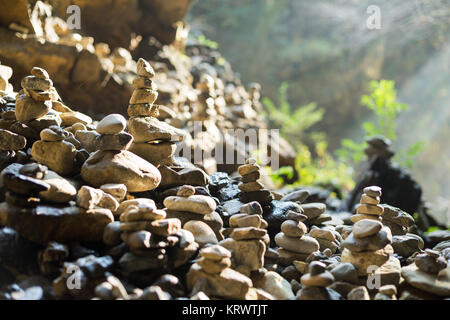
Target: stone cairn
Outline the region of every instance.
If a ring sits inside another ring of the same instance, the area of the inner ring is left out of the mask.
[[[314,261],[309,264],[308,269],[308,273],[303,275],[300,280],[303,287],[299,292],[297,296],[297,300],[331,300],[333,296],[329,294],[331,290],[325,288],[331,285],[335,281],[334,276],[330,272],[326,270],[326,265],[319,261]]]
[[[232,252],[232,267],[241,273],[250,276],[251,271],[259,271],[264,265],[264,257],[266,250],[270,242],[269,236],[266,231],[267,223],[262,217],[262,206],[256,201],[243,205],[240,210],[240,213],[232,215],[229,220],[230,227],[227,231],[230,233],[228,238],[219,243]]]
[[[390,229],[382,224],[379,220],[371,219],[363,219],[356,222],[353,226],[352,231],[348,237],[343,242],[342,246],[344,249],[341,256],[341,262],[350,262],[357,268],[359,276],[364,276],[375,271],[368,268],[374,265],[380,267],[388,261],[393,253],[393,249],[391,245],[392,241],[392,235]]]
[[[251,279],[231,268],[231,252],[225,248],[219,245],[207,245],[200,252],[200,258],[191,266],[186,279],[187,285],[187,289],[194,295],[201,291],[210,297],[229,299],[243,299],[256,298],[253,289],[253,283]]]
[[[241,176],[241,183],[237,186],[241,191],[239,198],[241,202],[246,203],[254,201],[258,201],[263,208],[269,205],[273,199],[273,197],[269,190],[265,189],[261,183],[257,181],[260,177],[260,167],[256,164],[256,160],[252,158],[245,160],[245,164],[238,167],[238,172]]]
[[[285,221],[281,225],[281,232],[275,235],[275,242],[280,248],[276,249],[279,255],[279,263],[282,265],[288,265],[292,264],[294,260],[301,261],[305,261],[311,253],[312,253],[320,249],[320,245],[317,240],[307,235],[308,230],[307,226],[303,223],[307,217],[303,214],[292,211],[288,211]]]
[[[364,219],[368,219],[380,221],[382,220],[381,216],[382,216],[384,210],[383,206],[379,205],[380,203],[380,198],[382,194],[381,188],[376,186],[371,186],[363,189],[363,193],[360,200],[360,204],[358,205],[356,210],[356,214],[350,217],[350,220],[355,223],[360,220]]]
[[[215,212],[216,208],[216,203],[213,198],[208,196],[195,194],[196,191],[194,187],[189,185],[183,185],[178,190],[176,196],[169,196],[164,199],[163,204],[167,208],[166,212],[168,217],[180,219],[184,229],[188,230],[192,232],[197,242],[201,245],[208,243],[217,244],[219,238],[221,241],[223,238],[221,231],[223,224],[222,220],[219,215]]]
[[[214,86],[215,88],[214,80],[211,76],[206,74],[202,74],[199,80],[196,85],[196,89],[200,91],[200,93],[198,96],[198,102],[197,106],[198,108],[195,114],[192,116],[192,120],[203,121],[210,119],[215,117],[217,113],[215,109],[215,102],[214,98],[215,94]]]
[[[128,106],[129,124],[130,133],[135,137],[134,141],[130,147],[130,151],[145,159],[156,166],[164,165],[171,166],[174,162],[174,155],[176,148],[176,142],[182,140],[183,136],[179,130],[164,122],[158,121],[159,111],[159,106],[153,104],[156,100],[158,96],[157,88],[152,79],[155,75],[154,70],[148,62],[141,58],[137,61],[137,73],[138,77],[133,81],[134,90]]]
[[[315,203],[301,204],[304,214],[308,217],[305,223],[308,227],[314,226],[312,225],[318,226],[323,224],[323,223],[332,219],[332,217],[328,214],[326,212],[327,207],[324,203]]]
[[[61,124],[61,119],[52,109],[52,101],[58,100],[59,96],[46,70],[36,67],[31,70],[31,75],[22,79],[21,83],[22,89],[19,93],[16,101],[15,114],[16,118],[20,123],[25,124],[38,131],[50,125],[48,124],[59,125]],[[46,119],[47,121],[32,121],[38,119]],[[50,119],[46,117],[49,113],[51,114]],[[43,122],[43,124],[39,126],[39,122]]]
[[[119,264],[124,272],[144,271],[144,270],[161,268],[168,263],[168,254],[166,250],[166,246],[173,246],[178,242],[178,238],[175,236],[181,228],[181,223],[179,219],[166,219],[166,214],[164,210],[157,209],[152,203],[148,202],[128,206],[124,212],[120,215],[120,229],[123,233],[121,235],[122,240],[128,245],[130,251],[121,257]],[[147,263],[136,264],[134,267],[129,265],[139,260],[139,256],[147,258]]]
[[[320,251],[325,251],[323,250],[329,249],[333,255],[338,250],[341,244],[342,238],[339,232],[334,229],[334,228],[330,226],[326,226],[321,228],[314,226],[310,229],[309,236],[310,236],[316,239],[320,246]]]

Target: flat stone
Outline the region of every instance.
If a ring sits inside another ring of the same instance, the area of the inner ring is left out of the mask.
[[[304,211],[304,213],[308,218],[309,219],[313,219],[319,216],[323,213],[324,213],[326,209],[326,205],[322,203],[310,203],[306,204],[303,204],[302,207]]]
[[[125,129],[126,125],[126,120],[122,115],[118,114],[109,114],[109,115],[105,117],[97,124],[96,131],[100,134],[105,134],[109,135],[116,134],[121,132]]]
[[[255,181],[259,180],[261,175],[259,171],[255,171],[251,173],[241,177],[240,181],[243,183],[255,182]]]
[[[151,104],[155,102],[158,96],[158,91],[147,89],[135,89],[129,101],[130,106],[131,105],[136,104],[144,104],[146,103]]]
[[[218,261],[222,260],[224,258],[231,258],[231,252],[227,249],[224,247],[220,245],[209,245],[211,246],[206,246],[200,251],[200,255],[206,259]]]
[[[377,221],[381,221],[381,216],[375,215],[357,214],[356,214],[352,216],[351,215],[350,220],[354,223],[355,223],[361,220],[365,219],[369,219]]]
[[[287,237],[284,233],[280,232],[275,237],[275,241],[277,245],[285,249],[298,253],[311,253],[315,251],[319,250],[320,246],[318,242],[313,238],[308,236],[304,236],[301,238],[297,238]]]
[[[262,219],[260,215],[255,214],[253,215],[241,214],[237,214],[232,216],[231,216],[229,220],[229,225],[232,227],[236,227],[240,228],[247,227],[251,227],[260,228]]]
[[[415,258],[415,263],[418,268],[422,271],[427,273],[436,274],[441,270],[446,268],[447,266],[447,261],[442,257],[438,257],[438,258],[431,256],[426,253],[424,254],[418,254]]]
[[[24,148],[26,144],[26,138],[21,135],[12,132],[7,130],[0,129],[0,150],[4,150],[8,151],[11,150],[20,150]]]
[[[77,206],[78,206],[85,209],[91,209],[97,206],[102,198],[103,196],[103,191],[87,186],[82,186],[79,190],[77,194],[77,198],[76,200]]]
[[[296,190],[298,191],[291,192],[286,195],[282,197],[280,201],[291,201],[295,202],[302,203],[308,198],[310,194],[309,191],[305,190]]]
[[[245,240],[260,239],[266,235],[267,233],[268,232],[264,229],[257,228],[253,227],[244,227],[240,228],[235,228],[230,235],[231,238],[235,240]]]
[[[37,67],[33,67],[30,73],[34,76],[39,79],[49,79],[49,75],[47,71],[45,69]]]
[[[138,103],[134,104],[130,104],[127,109],[127,112],[130,117],[151,117],[158,118],[160,114],[159,107],[158,105],[154,105],[153,103]]]
[[[394,252],[401,256],[406,258],[410,256],[416,252],[418,252],[424,248],[424,241],[417,235],[408,233],[405,235],[401,235],[393,236],[392,241],[392,247],[394,248]]]
[[[334,267],[331,271],[336,281],[340,281],[347,282],[354,284],[358,284],[358,273],[355,267],[350,263],[341,263]]]
[[[82,178],[91,185],[97,187],[107,183],[116,183],[125,184],[129,192],[141,192],[155,189],[159,184],[161,180],[161,174],[153,165],[141,158],[128,151],[122,151],[118,152],[110,151],[97,151],[88,158],[81,169]]]
[[[114,214],[119,215],[126,211],[130,206],[135,206],[139,207],[141,205],[145,207],[148,207],[153,209],[151,210],[156,210],[156,206],[154,200],[147,198],[134,198],[136,199],[126,200],[120,203],[119,207]]]
[[[353,252],[371,251],[375,251],[383,248],[387,245],[392,243],[392,235],[390,229],[387,227],[382,227],[380,231],[374,235],[362,238],[356,238],[352,232],[342,243],[342,247],[346,248]]]
[[[193,196],[186,197],[170,196],[165,198],[163,202],[165,207],[171,210],[180,211],[185,211],[200,214],[209,214],[216,210],[216,204],[214,200],[210,197],[201,195],[191,195]]]
[[[256,164],[246,164],[238,167],[238,173],[242,176],[244,176],[260,170],[260,167]]]
[[[258,202],[254,201],[243,205],[241,206],[240,211],[241,213],[245,213],[249,215],[255,215],[253,214],[261,215],[263,214],[263,210],[261,206]]]
[[[300,222],[306,221],[308,218],[309,217],[301,213],[293,211],[294,210],[288,210],[286,214],[286,219],[291,220],[297,221]]]
[[[128,123],[129,129],[129,133],[133,135],[135,139],[134,142],[150,142],[158,140],[165,141],[170,141],[174,142],[178,141],[182,141],[186,133],[180,129],[171,126],[165,122],[159,121],[158,119],[151,117],[131,117]]]
[[[364,187],[363,192],[366,194],[372,197],[381,197],[382,193],[381,188],[377,186],[370,186],[365,188]]]
[[[122,238],[124,241],[130,248],[135,249],[146,249],[150,248],[150,244],[151,234],[149,231],[141,230],[142,231],[138,231],[129,233],[122,233]]]
[[[375,215],[381,216],[383,214],[384,210],[384,208],[383,207],[379,205],[375,205],[359,204],[356,211],[358,214]]]
[[[286,236],[291,237],[301,237],[305,234],[307,233],[307,228],[305,224],[299,221],[289,220],[285,220],[281,225],[281,230]]]
[[[53,85],[53,83],[51,79],[46,78],[44,79],[33,76],[27,76],[22,79],[21,84],[22,88],[27,89],[43,91],[46,91],[50,90]]]
[[[355,238],[363,238],[374,235],[380,231],[383,225],[381,222],[374,220],[367,219],[363,219],[355,223],[352,230]]]
[[[166,217],[166,212],[163,210],[152,209],[150,210],[142,210],[142,207],[128,207],[130,208],[120,215],[120,221],[125,222],[149,221],[165,219]]]
[[[306,274],[301,277],[301,281],[302,285],[309,286],[322,287],[326,287],[332,284],[334,280],[334,279],[333,275],[329,272],[328,273],[327,271],[320,274],[312,276],[310,273]]]
[[[414,263],[409,265],[402,268],[402,275],[405,279],[407,283],[414,287],[436,295],[446,297],[450,296],[450,268],[447,268],[441,271],[438,275],[428,273],[421,271]]]
[[[335,235],[329,230],[323,229],[315,228],[310,230],[309,235],[314,238],[318,238],[330,241],[331,242],[335,241],[336,239]]]
[[[361,204],[378,205],[380,202],[380,197],[372,197],[365,194],[364,193],[361,197],[360,202]]]
[[[156,91],[157,89],[156,85],[150,78],[143,76],[139,76],[134,79],[132,84],[135,89],[139,89],[144,88],[154,90]]]
[[[101,242],[105,226],[114,220],[111,211],[103,208],[87,210],[74,206],[60,207],[62,206],[55,207],[47,205],[39,205],[34,208],[25,209],[2,203],[0,206],[0,216],[6,216],[6,225],[16,230],[20,235],[29,240],[45,245],[51,241],[55,241],[65,243],[73,241],[76,242],[81,241],[86,242],[93,241]]]
[[[264,189],[264,187],[260,182],[254,181],[255,182],[242,183],[238,185],[238,188],[243,192],[248,192],[257,191],[263,189]]]
[[[63,126],[71,126],[76,123],[82,123],[85,125],[91,124],[92,122],[92,118],[80,112],[72,111],[68,111],[70,112],[62,112],[60,115],[62,121],[61,124]]]

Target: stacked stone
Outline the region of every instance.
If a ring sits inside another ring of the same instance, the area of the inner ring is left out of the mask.
[[[382,194],[381,188],[377,186],[370,186],[363,189],[363,193],[360,200],[360,204],[358,205],[356,210],[356,214],[351,217],[350,216],[350,220],[355,223],[360,220],[365,219],[369,219],[379,221],[381,221],[381,217],[384,211],[384,207],[380,205],[380,198]]]
[[[260,167],[256,164],[256,160],[252,158],[246,160],[244,165],[239,166],[238,172],[241,176],[241,183],[237,186],[241,191],[239,198],[244,204],[249,202],[256,201],[260,203],[262,207],[269,205],[273,199],[273,197],[269,190],[264,189],[264,187],[261,183],[257,181],[260,177]]]
[[[52,100],[57,100],[59,97],[46,70],[36,67],[31,70],[31,75],[22,79],[21,83],[22,89],[19,93],[16,103],[15,113],[17,121],[24,124],[27,124],[36,119],[46,119],[48,123],[59,125],[61,124],[61,119],[57,114],[49,112],[52,110]],[[46,117],[49,113],[51,114],[47,117]]]
[[[176,148],[176,142],[183,140],[183,133],[166,123],[158,120],[159,112],[159,106],[153,104],[156,100],[158,96],[157,88],[152,79],[155,75],[154,70],[148,62],[141,58],[137,62],[137,77],[133,82],[134,91],[128,105],[129,127],[130,132],[135,138],[129,150],[145,159],[156,166],[165,165],[169,166],[174,164],[174,155]]]
[[[48,168],[38,164],[30,164],[23,166],[19,164],[12,164],[2,171],[1,176],[5,190],[5,201],[9,206],[26,207],[34,207],[40,203],[39,193],[50,189],[50,185],[44,181],[40,180],[45,176]]]
[[[320,246],[320,251],[325,251],[323,250],[329,249],[333,255],[336,252],[340,246],[342,239],[341,235],[334,228],[329,226],[321,228],[314,226],[310,229],[309,235],[317,240]]]
[[[220,245],[209,245],[200,251],[200,259],[192,264],[186,278],[187,288],[193,296],[202,290],[208,297],[214,297],[226,299],[256,299],[256,295],[252,289],[253,283],[251,279],[231,268],[231,252]]]
[[[281,247],[277,249],[279,256],[279,263],[282,265],[288,265],[292,264],[294,260],[302,261],[306,261],[309,255],[315,251],[319,250],[320,246],[317,240],[305,234],[308,232],[307,226],[303,223],[307,218],[304,214],[288,211],[285,221],[281,225],[281,232],[275,236],[275,243]]]
[[[425,252],[418,254],[415,258],[414,263],[411,264],[402,268],[401,272],[403,277],[409,285],[416,288],[437,296],[446,297],[450,297],[450,277],[448,256],[446,257],[443,253],[436,250],[426,249]]]
[[[178,189],[176,196],[170,196],[165,198],[163,202],[165,207],[167,208],[166,212],[168,217],[173,218],[177,218],[181,221],[183,228],[188,230],[193,233],[196,240],[201,246],[207,243],[217,243],[218,240],[222,240],[223,236],[221,230],[223,226],[223,222],[220,216],[216,211],[216,203],[213,198],[205,195],[196,195],[194,186],[184,185]]]
[[[262,208],[259,203],[255,201],[242,206],[239,213],[231,216],[229,220],[230,228],[230,234],[228,238],[219,243],[232,252],[232,267],[241,273],[249,276],[251,272],[260,270],[264,265],[264,257],[266,250],[270,243],[270,239],[266,229],[268,225],[266,221],[262,218]]]
[[[207,246],[200,250],[200,256],[201,258],[196,261],[199,265],[203,271],[209,274],[219,274],[225,269],[231,267],[231,252],[222,246],[218,245],[211,245]]]
[[[308,217],[305,223],[308,227],[315,225],[315,226],[322,225],[323,223],[332,219],[331,215],[330,215],[326,213],[326,205],[323,203],[308,203],[306,204],[302,204],[302,208],[305,215]]]
[[[96,131],[99,135],[97,137],[95,142],[97,150],[106,151],[118,151],[127,150],[131,144],[134,139],[132,135],[124,131],[126,124],[126,119],[122,115],[118,114],[110,114],[102,119],[97,125]]]
[[[13,71],[10,67],[3,65],[2,66],[0,62],[0,97],[1,97],[13,94],[13,88],[11,84],[9,83],[9,79],[11,78]]]
[[[172,247],[179,242],[176,235],[181,228],[181,222],[177,219],[166,219],[166,214],[164,210],[157,209],[153,203],[148,202],[128,206],[126,210],[120,216],[120,230],[122,231],[121,238],[128,246],[130,250],[119,260],[119,264],[123,270],[134,271],[142,271],[150,269],[156,269],[162,267],[168,262],[167,247]],[[142,263],[131,268],[128,265],[139,259],[138,257],[150,258],[146,263]]]
[[[62,175],[67,175],[72,173],[76,167],[77,159],[77,155],[83,156],[84,161],[88,155],[86,151],[77,152],[77,149],[75,145],[79,145],[79,142],[74,138],[72,134],[66,131],[60,127],[55,125],[53,125],[41,131],[40,136],[41,140],[34,142],[32,146],[32,151],[31,153],[34,160],[47,166],[56,172]]]
[[[380,221],[372,219],[361,219],[353,225],[352,233],[345,239],[342,245],[344,249],[341,256],[341,262],[350,262],[356,267],[359,275],[364,276],[375,271],[368,268],[374,265],[380,267],[388,261],[393,253],[393,249],[391,245],[392,241],[392,235],[390,229],[382,224]]]
[[[314,261],[309,264],[308,269],[308,273],[303,275],[300,280],[303,287],[300,291],[297,296],[297,300],[331,300],[333,295],[330,295],[330,291],[326,287],[330,286],[334,281],[334,276],[326,269],[326,265],[319,261]]]
[[[217,113],[215,109],[215,102],[214,98],[215,96],[214,83],[214,79],[209,75],[203,74],[200,78],[195,87],[201,92],[198,96],[198,109],[194,115],[192,116],[192,120],[200,121],[204,121],[213,118]]]

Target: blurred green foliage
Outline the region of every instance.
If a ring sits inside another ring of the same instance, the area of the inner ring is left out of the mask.
[[[298,175],[298,180],[293,183],[292,186],[301,185],[311,185],[320,186],[331,190],[348,191],[354,187],[354,182],[352,178],[353,169],[345,164],[334,159],[332,155],[328,152],[328,145],[325,134],[321,132],[315,132],[310,130],[313,126],[322,120],[324,114],[324,110],[317,107],[315,103],[311,103],[293,110],[292,109],[288,99],[288,83],[283,82],[278,91],[278,104],[277,104],[265,96],[262,100],[267,110],[264,114],[266,118],[273,127],[280,128],[280,132],[281,136],[288,140],[296,148],[297,156],[295,162],[295,168],[289,167],[282,167],[274,172],[270,172],[274,182],[281,186],[284,183],[285,179],[289,180],[294,177],[294,168]],[[312,140],[312,148],[303,142],[308,138]]]
[[[374,120],[363,122],[362,127],[364,134],[364,139],[366,139],[381,135],[389,139],[394,143],[397,138],[396,132],[397,126],[396,121],[400,113],[408,109],[408,106],[397,101],[397,93],[395,89],[395,82],[391,80],[382,80],[378,81],[372,81],[369,83],[370,93],[361,97],[361,104],[371,110],[374,116]],[[349,139],[343,139],[341,142],[341,148],[335,151],[341,161],[354,165],[364,159],[364,150],[367,146],[367,142],[359,142]],[[420,141],[412,144],[405,150],[396,150],[396,155],[394,159],[402,166],[409,169],[413,167],[415,159],[423,149],[424,143]]]

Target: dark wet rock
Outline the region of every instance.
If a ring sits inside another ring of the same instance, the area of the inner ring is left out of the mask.
[[[291,210],[295,212],[302,213],[303,211],[300,205],[294,202],[284,201],[277,201],[275,200],[271,202],[271,208],[264,208],[263,218],[268,222],[268,232],[271,239],[278,233],[281,228],[281,224],[286,220],[286,213]]]

